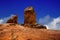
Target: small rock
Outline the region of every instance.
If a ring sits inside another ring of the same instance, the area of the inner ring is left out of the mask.
[[[8,19],[6,23],[13,23],[17,24],[17,15],[13,15],[10,19]]]

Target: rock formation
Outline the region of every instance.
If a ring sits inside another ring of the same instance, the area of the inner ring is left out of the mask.
[[[20,24],[23,25],[25,27],[37,28],[42,29],[47,29],[46,26],[41,25],[36,22],[36,15],[34,10],[33,7],[29,6],[30,7],[25,8],[24,13],[24,24]],[[12,15],[10,19],[7,19],[9,20],[5,23],[12,23],[17,24],[17,15],[13,15],[13,17]]]
[[[17,22],[17,15],[10,16],[12,17],[9,19],[8,20],[6,23],[7,24],[0,24],[0,40],[60,40],[60,30],[48,30],[46,27],[46,26],[41,25],[37,23],[36,22],[36,18],[35,13],[33,7],[27,7],[24,11],[24,24],[18,25]],[[21,26],[22,25],[24,26]],[[36,30],[36,28],[37,28],[37,29]]]
[[[30,7],[25,8],[24,13],[24,24],[35,24],[36,22],[36,17],[33,7],[29,6]]]
[[[17,24],[17,15],[13,15],[12,17],[11,15],[11,18],[7,20],[6,24],[7,23],[13,23]]]
[[[30,7],[25,8],[24,13],[24,26],[35,28],[46,29],[46,26],[45,26],[38,24],[37,25],[36,19],[36,15],[33,7],[32,6],[28,6]]]

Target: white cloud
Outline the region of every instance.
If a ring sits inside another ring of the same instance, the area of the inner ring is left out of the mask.
[[[54,18],[53,18],[48,15],[43,18],[40,18],[39,21],[40,24],[46,25],[48,29],[60,30],[60,17]],[[42,20],[42,21],[41,22],[41,20]]]
[[[48,15],[47,14],[44,18],[40,18],[39,21],[39,23],[43,24],[47,24],[52,21],[52,18]]]
[[[0,18],[0,24],[4,23],[3,22],[2,18],[1,20]]]

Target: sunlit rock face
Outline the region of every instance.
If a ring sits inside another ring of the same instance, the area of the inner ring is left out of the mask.
[[[36,22],[36,15],[33,7],[31,6],[28,7],[24,9],[24,24],[23,24],[25,27],[29,27],[42,29],[47,29],[46,26],[41,25]]]
[[[24,23],[20,25],[23,25],[25,27],[35,28],[42,29],[47,29],[46,26],[41,25],[36,22],[36,15],[34,11],[33,7],[30,6],[24,9]],[[18,24],[17,19],[18,18],[17,15],[12,15],[10,19],[8,19],[6,23],[10,23]],[[14,24],[12,24],[12,25],[13,25]]]
[[[13,23],[17,24],[17,15],[13,15],[12,17],[11,15],[11,18],[7,20],[6,24],[7,23]]]
[[[0,24],[0,40],[60,40],[60,30],[54,30],[42,29],[31,28],[22,26],[17,24],[8,23],[6,24]]]
[[[39,25],[36,21],[35,13],[33,7],[27,7],[24,11],[24,24],[19,25],[17,22],[17,15],[15,15],[11,16],[11,18],[7,20],[6,24],[0,24],[0,40],[60,40],[60,30],[49,30],[46,28],[47,27],[40,24]]]
[[[29,6],[30,7],[25,8],[24,13],[24,24],[35,24],[36,22],[36,17],[33,7]]]

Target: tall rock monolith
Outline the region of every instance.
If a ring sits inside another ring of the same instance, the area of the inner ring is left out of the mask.
[[[42,29],[47,29],[46,26],[41,25],[36,22],[36,15],[33,7],[31,6],[30,6],[24,9],[24,24],[21,24],[28,27],[29,27]]]
[[[25,8],[24,13],[24,24],[35,24],[36,22],[36,17],[33,7],[29,6],[30,7]]]

